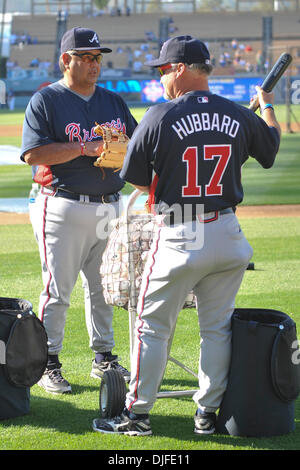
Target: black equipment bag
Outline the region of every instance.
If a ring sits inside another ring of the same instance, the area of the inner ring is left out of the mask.
[[[6,419],[26,414],[29,412],[30,400],[30,387],[39,381],[46,367],[48,353],[47,336],[43,325],[33,312],[31,303],[23,299],[13,298],[6,298],[0,297],[0,419]]]
[[[217,422],[217,432],[225,434],[254,437],[273,436],[286,434],[294,430],[294,403],[300,391],[300,359],[295,322],[286,314],[275,310],[261,309],[235,309],[232,318],[232,355],[227,388],[220,407]]]

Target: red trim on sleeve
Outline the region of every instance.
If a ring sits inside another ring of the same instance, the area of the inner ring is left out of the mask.
[[[155,175],[151,184],[149,194],[146,203],[151,213],[155,214],[155,208],[154,210],[155,202],[155,192],[158,182],[158,177],[155,173]]]
[[[37,171],[34,176],[34,180],[35,182],[40,184],[43,186],[47,186],[52,184],[53,180],[53,175],[51,169],[51,167],[47,165],[39,165]]]

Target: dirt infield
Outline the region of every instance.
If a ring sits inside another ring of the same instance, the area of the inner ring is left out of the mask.
[[[0,137],[13,137],[22,136],[22,125],[1,125],[0,128]]]
[[[0,212],[0,225],[8,225],[25,224],[29,224],[30,222],[29,218],[29,214],[23,214],[8,212]]]
[[[255,218],[278,217],[300,217],[300,205],[275,205],[273,206],[242,206],[237,208],[237,216],[240,218]],[[30,223],[28,214],[21,214],[4,212],[0,212],[0,225],[25,224]],[[0,125],[0,137],[17,136],[22,134],[22,125]],[[299,131],[298,123],[292,123],[292,128],[295,132]],[[283,132],[285,129],[285,124],[281,124]]]
[[[300,217],[300,205],[275,205],[273,206],[244,206],[238,207],[236,213],[239,219],[247,218],[258,218],[281,217]],[[29,216],[28,214],[22,214],[6,212],[0,212],[0,225],[5,225],[26,224],[30,223]]]

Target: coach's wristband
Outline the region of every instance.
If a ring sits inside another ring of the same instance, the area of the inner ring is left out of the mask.
[[[266,103],[268,104],[265,104],[263,108],[261,110],[261,114],[268,108],[270,108],[274,110],[273,105],[270,103]]]
[[[86,148],[86,146],[84,142],[80,142],[81,150],[81,156],[84,156],[85,154],[84,152]]]

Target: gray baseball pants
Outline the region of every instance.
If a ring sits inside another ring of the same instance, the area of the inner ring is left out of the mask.
[[[155,402],[157,393],[163,377],[168,358],[168,344],[175,327],[178,314],[184,303],[186,296],[193,290],[197,298],[197,303],[201,342],[199,362],[199,389],[193,397],[199,408],[208,412],[213,412],[219,407],[226,388],[231,354],[231,318],[234,308],[236,295],[253,252],[240,227],[235,213],[220,215],[217,220],[207,223],[196,221],[172,227],[162,227],[152,245],[150,254],[144,272],[137,310],[134,347],[131,363],[131,379],[129,391],[126,397],[126,405],[129,410],[138,413],[149,413]],[[186,233],[203,230],[204,241],[202,246],[186,244]],[[189,338],[186,338],[187,349]]]
[[[30,216],[36,238],[38,243],[42,268],[42,277],[44,288],[40,295],[39,310],[39,316],[45,327],[48,336],[49,354],[58,354],[62,348],[67,310],[70,304],[71,294],[80,273],[85,295],[85,317],[89,338],[89,346],[95,352],[111,351],[114,346],[113,327],[112,329],[113,309],[105,303],[101,286],[99,270],[102,255],[107,243],[108,230],[108,220],[119,216],[120,202],[103,204],[72,200],[59,197],[54,197],[48,194],[40,194],[37,198]],[[76,340],[76,331],[73,338]]]

